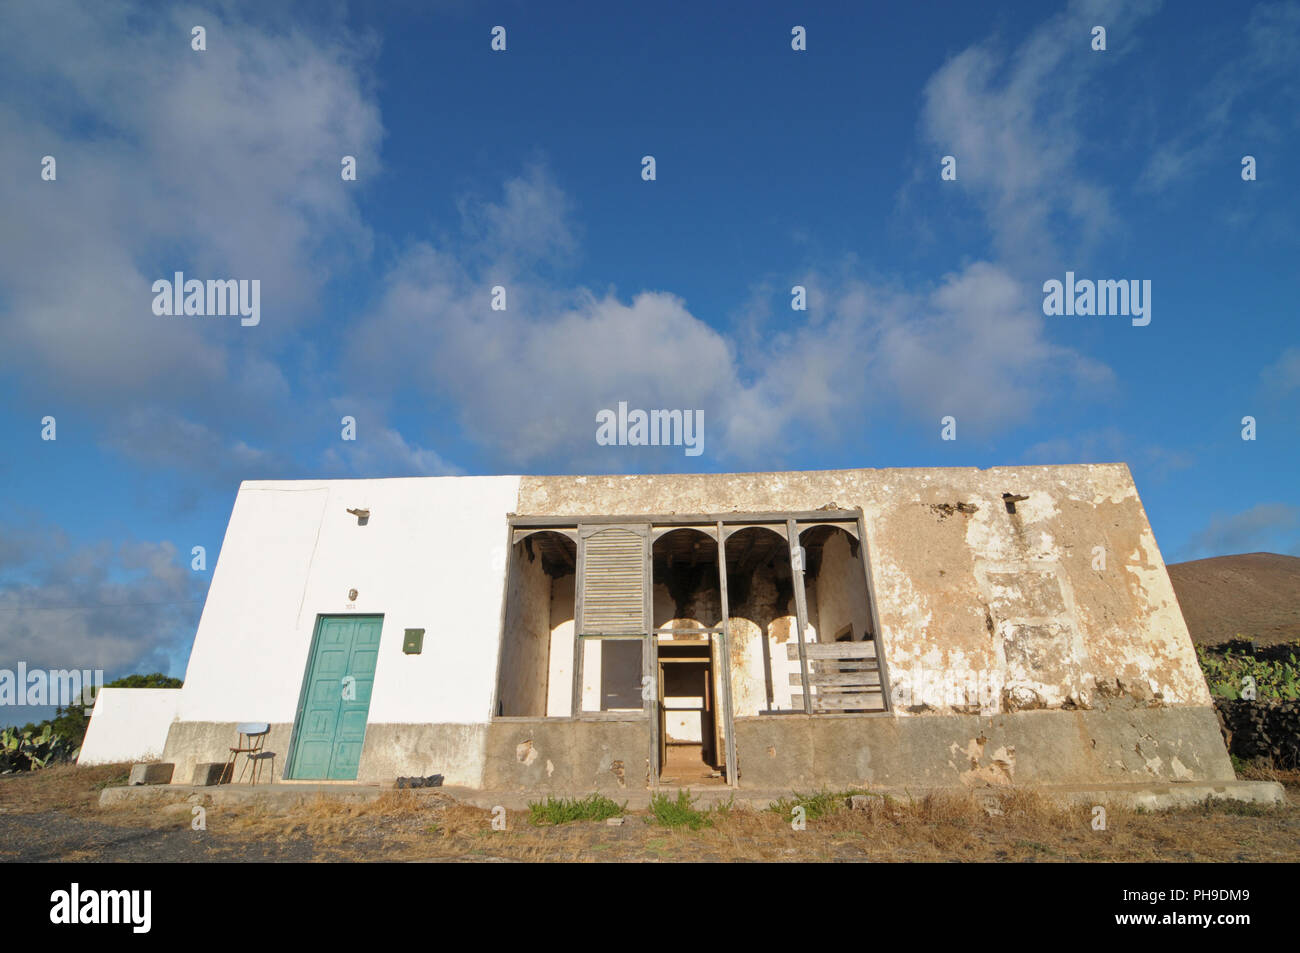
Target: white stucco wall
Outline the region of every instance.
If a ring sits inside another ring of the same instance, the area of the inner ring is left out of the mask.
[[[548,690],[546,713],[548,717],[568,717],[572,712],[572,666],[574,654],[575,575],[568,575],[554,581],[552,588],[552,597],[550,611],[551,633],[549,663]]]
[[[517,507],[518,476],[312,481],[245,482],[241,485],[197,632],[179,713],[180,720],[293,722],[317,617],[322,614],[382,614],[384,618],[368,722],[373,723],[483,723],[490,717],[499,639],[508,513]],[[403,655],[402,641],[404,628],[425,628],[422,654]],[[370,509],[369,523],[361,527],[349,508]]]
[[[154,760],[161,756],[169,729],[177,713],[183,690],[174,688],[103,688],[97,694],[94,708],[80,752],[77,763],[83,765]]]

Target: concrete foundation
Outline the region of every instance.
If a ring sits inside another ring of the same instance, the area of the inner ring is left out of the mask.
[[[193,771],[191,783],[197,786],[212,786],[233,780],[233,778],[228,779],[224,777],[227,764],[219,762],[201,762],[196,765]]]
[[[207,768],[200,769],[201,763],[226,762],[229,756],[229,749],[238,744],[238,722],[213,722],[179,721],[172,724],[167,735],[163,760],[175,763],[173,784],[202,783],[207,774]],[[261,775],[263,782],[280,779],[284,773],[292,727],[289,723],[272,724],[264,745],[264,751],[275,755],[273,763],[263,764]],[[240,755],[234,769],[234,778],[238,779],[245,762],[246,755]]]
[[[483,787],[491,790],[585,795],[594,792],[615,796],[630,791],[646,791],[648,783],[650,744],[650,723],[644,717],[621,720],[527,719],[500,719],[489,725],[487,754],[484,766]]]
[[[1196,706],[1099,711],[1031,711],[993,715],[775,715],[737,718],[736,735],[740,790],[811,790],[858,785],[904,789],[1023,784],[1039,785],[1216,784],[1235,780],[1213,710]],[[444,774],[448,786],[472,789],[574,795],[598,792],[614,795],[647,789],[650,730],[643,716],[618,719],[501,718],[482,725],[369,725],[358,783],[389,784],[397,777]],[[205,768],[224,759],[237,734],[234,723],[186,723],[173,724],[165,757],[177,764],[171,781],[176,785],[212,783]],[[291,725],[273,725],[266,749],[276,754],[275,771],[263,771],[263,782],[284,781]]]
[[[1140,782],[1227,782],[1235,779],[1212,708],[1185,707],[1098,711],[1029,711],[985,717],[969,715],[891,717],[866,715],[828,716],[787,715],[736,719],[736,735],[741,788],[792,787],[803,790],[860,785],[910,787],[942,787],[1025,784],[1048,785],[1122,784]]]
[[[436,773],[444,776],[444,784],[478,786],[482,783],[484,753],[489,731],[489,725],[439,724],[420,725],[410,724],[372,724],[367,726],[357,781],[390,783],[397,777],[425,777]]]
[[[646,790],[650,747],[649,722],[643,717],[632,715],[625,718],[597,720],[504,718],[485,724],[368,724],[357,783],[391,784],[396,777],[444,774],[446,785],[491,789],[584,794],[599,791],[613,794],[630,789]],[[235,723],[180,722],[173,724],[167,743],[168,758],[176,763],[174,785],[212,784],[206,764],[224,760],[237,735]],[[276,754],[273,771],[263,767],[263,783],[285,781],[292,725],[273,725],[265,749]],[[243,764],[243,755],[234,770],[236,779]]]

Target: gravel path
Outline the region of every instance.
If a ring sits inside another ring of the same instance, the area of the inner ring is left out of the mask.
[[[201,862],[310,861],[320,858],[308,837],[277,843],[251,841],[183,828],[171,830],[146,827],[110,825],[56,811],[0,815],[0,862],[92,861],[103,862]]]

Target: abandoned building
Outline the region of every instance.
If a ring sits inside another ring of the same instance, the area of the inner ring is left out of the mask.
[[[489,790],[607,794],[662,785],[809,790],[825,785],[1100,784],[1231,780],[1233,775],[1202,674],[1159,551],[1127,466],[1118,464],[978,469],[917,469],[698,475],[464,477],[243,483],[238,492],[183,684],[133,720],[122,691],[103,695],[104,730],[88,735],[86,761],[111,744],[107,725],[150,736],[182,784],[204,763],[223,762],[241,723],[266,722],[273,780],[380,781],[441,773],[449,784]]]

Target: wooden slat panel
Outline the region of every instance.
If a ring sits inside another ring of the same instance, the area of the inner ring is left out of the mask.
[[[841,642],[839,643],[805,643],[805,651],[808,659],[844,658],[876,658],[875,642]],[[799,657],[797,643],[787,643],[787,658],[792,661]]]
[[[645,630],[644,580],[645,562],[644,555],[645,541],[643,535],[617,527],[593,533],[584,540],[584,564],[582,584],[582,633],[639,633]]]
[[[810,661],[810,671],[826,673],[841,673],[879,671],[879,661],[873,659],[848,661],[828,659]]]
[[[809,673],[809,684],[819,687],[834,686],[877,686],[881,684],[879,672],[857,672],[855,673]],[[793,687],[802,685],[799,673],[790,673],[789,682]]]
[[[868,694],[823,696],[813,696],[814,709],[820,711],[841,710],[884,710],[883,695],[879,692]],[[797,707],[803,705],[803,699],[801,694],[793,694],[792,699],[792,704]]]

